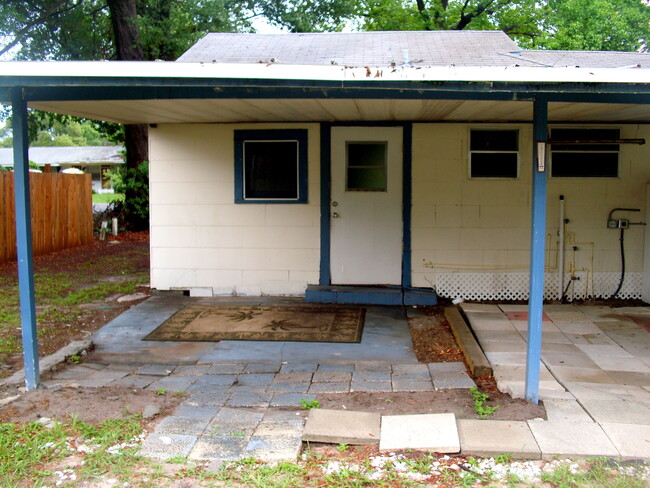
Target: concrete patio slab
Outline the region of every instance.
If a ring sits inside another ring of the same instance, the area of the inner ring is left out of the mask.
[[[156,428],[154,433],[163,434],[175,434],[200,436],[206,428],[211,418],[191,417],[182,417],[174,415],[164,418]]]
[[[253,457],[264,462],[295,462],[299,455],[302,447],[302,439],[300,435],[285,435],[281,436],[273,435],[261,435],[255,434],[248,443],[242,455],[248,457]]]
[[[304,428],[303,437],[304,441],[353,444],[358,445],[373,444],[379,441],[381,419],[380,415],[376,413],[322,409],[311,409]]]
[[[541,452],[527,422],[463,419],[458,419],[457,422],[462,454],[470,454],[489,457],[509,452],[514,458],[527,459],[541,459]]]
[[[547,366],[551,372],[556,376],[561,383],[572,382],[599,383],[612,384],[617,382],[613,378],[604,371],[598,368],[584,368],[568,366],[561,366],[550,364]]]
[[[250,437],[244,436],[230,437],[232,436],[220,436],[209,435],[199,438],[189,454],[189,458],[193,460],[235,460],[240,459],[243,455],[244,450],[248,444]]]
[[[304,362],[306,363],[283,363],[280,372],[283,373],[300,373],[307,372],[312,373],[316,371],[318,367],[318,363],[310,363]]]
[[[646,425],[650,425],[650,405],[634,401],[619,399],[606,400],[600,399],[594,399],[590,400],[582,399],[580,401],[583,407],[593,419],[600,423],[606,422],[611,423],[616,423]]]
[[[456,362],[446,362],[432,363],[428,363],[427,366],[432,376],[433,375],[438,373],[455,372],[466,372],[466,367],[464,362],[454,361]]]
[[[318,371],[314,373],[312,382],[316,383],[327,382],[347,382],[351,381],[352,377],[352,373],[348,372],[326,371]]]
[[[576,457],[607,456],[619,456],[619,452],[598,424],[591,422],[557,422],[529,420],[528,424],[542,453],[542,458],[546,459],[558,455]]]
[[[270,392],[283,393],[306,393],[310,386],[310,383],[298,382],[300,383],[273,383],[266,389]]]
[[[650,426],[646,425],[614,423],[605,423],[600,424],[604,431],[617,449],[624,458],[650,458]]]
[[[350,382],[326,382],[324,383],[312,383],[308,391],[310,393],[346,393],[350,391]]]
[[[277,393],[274,394],[270,403],[270,407],[301,407],[301,400],[310,401],[316,399],[316,395],[307,393]]]
[[[197,437],[190,435],[164,434],[152,433],[144,440],[139,451],[141,456],[160,459],[168,459],[174,457],[187,457],[197,442]]]
[[[552,422],[570,421],[575,422],[593,422],[593,419],[589,415],[576,400],[551,398],[545,398],[543,401],[547,416],[547,419]]]
[[[650,367],[640,360],[633,357],[629,358],[602,356],[595,356],[591,356],[595,364],[602,369],[608,371],[613,371],[628,372],[648,374],[650,373]]]
[[[433,385],[435,389],[467,389],[476,386],[474,382],[468,374],[464,372],[449,372],[445,373],[440,373],[432,374]]]
[[[350,385],[350,391],[383,392],[388,392],[392,391],[392,384],[390,380],[380,381],[361,380],[357,381],[353,380]]]
[[[433,414],[386,416],[382,417],[380,451],[404,449],[424,449],[442,453],[456,453],[460,451],[460,441],[454,413],[446,413],[442,414]]]
[[[606,371],[609,376],[618,384],[624,385],[644,387],[646,386],[650,386],[650,374],[646,373],[629,372],[619,371]]]

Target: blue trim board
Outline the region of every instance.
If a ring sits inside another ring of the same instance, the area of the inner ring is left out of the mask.
[[[405,289],[411,287],[412,280],[411,259],[411,223],[412,201],[412,138],[413,128],[412,124],[408,123],[403,125],[403,207],[402,211],[403,227],[402,276],[402,285]]]
[[[235,203],[240,204],[303,204],[308,202],[308,129],[267,129],[263,130],[234,130],[234,156],[235,161],[234,184]],[[273,198],[267,199],[246,199],[244,195],[244,143],[248,141],[276,141],[285,140],[297,141],[298,145],[298,199]]]
[[[548,116],[548,104],[546,99],[540,95],[534,104],[532,185],[532,203],[531,248],[530,267],[528,333],[525,396],[527,401],[537,404],[539,400],[539,384],[542,332],[543,294],[544,290],[545,240],[547,172],[538,170],[537,162],[540,156],[537,152],[537,142],[546,142],[548,138],[547,120]]]
[[[320,128],[320,222],[321,226],[320,231],[320,267],[319,284],[323,286],[330,285],[331,281],[330,241],[331,235],[330,209],[331,191],[331,124],[327,123],[321,123]]]
[[[650,86],[630,84],[522,84],[446,82],[339,82],[288,80],[185,80],[153,79],[131,83],[122,79],[105,82],[100,79],[90,79],[84,84],[75,79],[54,80],[40,77],[26,78],[0,77],[0,101],[9,102],[6,86],[24,86],[27,101],[122,100],[188,99],[219,99],[241,98],[245,99],[302,98],[411,99],[532,101],[539,94],[543,94],[549,101],[611,103],[650,104]]]
[[[0,87],[12,87],[16,86],[29,87],[26,98],[30,99],[42,88],[63,88],[75,90],[82,87],[91,87],[95,89],[132,88],[162,88],[171,93],[178,89],[207,88],[218,92],[222,89],[233,87],[248,89],[267,88],[284,88],[347,89],[360,90],[372,92],[383,89],[398,91],[439,92],[450,91],[472,93],[516,93],[521,95],[517,100],[537,94],[547,95],[572,93],[597,94],[616,93],[636,95],[650,94],[650,87],[645,83],[566,82],[476,81],[438,80],[404,80],[400,81],[375,79],[371,80],[301,80],[279,79],[205,78],[151,77],[97,77],[37,76],[10,76],[0,76]],[[167,98],[163,96],[155,98]]]
[[[427,289],[405,288],[394,286],[378,287],[368,286],[352,286],[348,285],[342,286],[325,286],[309,285],[305,293],[305,303],[363,304],[372,305],[391,305],[395,306],[408,305],[435,305],[437,301],[437,296],[434,291]]]
[[[28,135],[27,106],[20,88],[14,88],[12,94],[13,147],[14,163],[15,199],[15,216],[20,305],[25,381],[27,390],[32,390],[38,387],[40,380],[35,304],[30,197],[28,146]]]

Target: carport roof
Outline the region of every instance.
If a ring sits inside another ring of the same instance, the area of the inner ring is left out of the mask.
[[[393,32],[265,35],[253,34],[208,34],[176,62],[0,62],[0,102],[10,102],[12,89],[19,86],[30,108],[122,123],[384,121],[532,121],[532,100],[543,95],[549,102],[549,121],[616,122],[650,122],[650,54],[520,50],[502,31],[432,32]]]

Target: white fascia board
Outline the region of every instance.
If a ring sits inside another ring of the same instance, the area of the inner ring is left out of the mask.
[[[271,64],[184,63],[174,62],[76,61],[11,62],[0,62],[0,86],[4,77],[67,78],[71,80],[85,78],[100,84],[101,79],[137,78],[142,79],[166,79],[189,80],[178,84],[191,84],[190,79],[230,79],[336,81],[364,81],[370,84],[383,81],[427,81],[557,83],[650,83],[650,69],[638,68],[600,68],[500,67],[450,67],[430,66],[362,67]],[[65,85],[65,82],[57,81],[56,86]]]

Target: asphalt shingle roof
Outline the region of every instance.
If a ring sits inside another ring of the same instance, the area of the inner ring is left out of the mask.
[[[274,62],[284,64],[327,65],[334,64],[350,66],[384,66],[404,64],[405,60],[415,64],[430,65],[477,65],[484,66],[513,64],[511,60],[501,58],[498,53],[517,50],[517,46],[505,33],[497,31],[403,31],[399,32],[374,32],[295,34],[242,34],[214,33],[206,35],[177,60],[183,62],[263,63]]]
[[[30,160],[42,165],[47,164],[74,164],[111,163],[122,163],[123,159],[120,153],[122,146],[81,146],[59,147],[29,147],[29,160]],[[13,148],[0,148],[0,165],[13,165]]]
[[[501,66],[609,68],[637,66],[650,69],[650,53],[575,51],[522,50],[502,31],[393,31],[382,32],[279,34],[210,33],[205,36],[179,58],[179,62],[256,63],[269,63],[311,65],[384,66],[410,64],[424,66]]]

